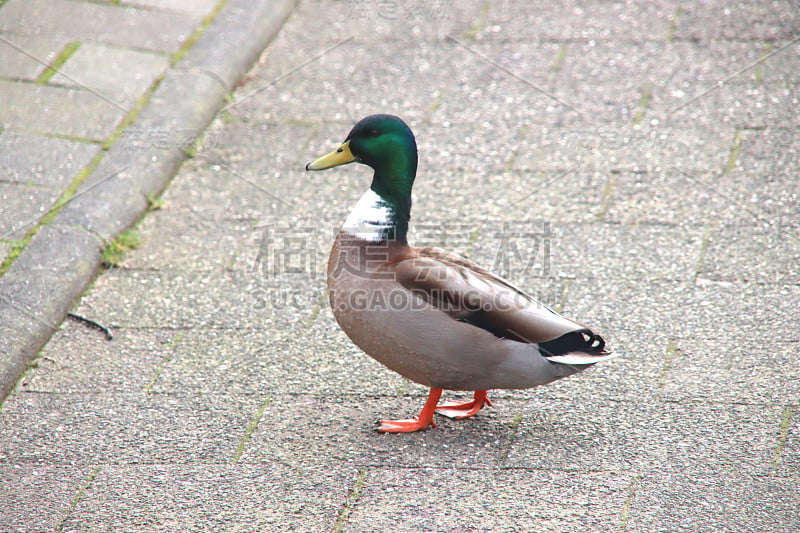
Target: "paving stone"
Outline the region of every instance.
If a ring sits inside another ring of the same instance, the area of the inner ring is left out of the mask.
[[[45,186],[60,190],[66,189],[81,169],[85,167],[100,150],[99,145],[58,138],[30,135],[23,132],[7,129],[0,134],[0,169],[4,181]]]
[[[28,361],[22,360],[15,355],[21,350],[36,350],[35,343],[45,343],[48,336],[47,328],[56,329],[57,325],[30,312],[23,306],[19,305],[11,298],[4,294],[0,304],[0,355],[0,378],[4,390],[11,390],[15,385],[21,373],[26,370]],[[22,336],[21,332],[31,332]]]
[[[138,116],[137,125],[143,132],[166,133],[167,139],[158,137],[154,152],[121,143],[115,143],[89,176],[79,186],[72,200],[62,208],[54,219],[55,223],[82,227],[108,241],[133,225],[150,206],[149,198],[160,193],[186,157],[185,144],[174,144],[173,139],[178,139],[183,143],[186,130],[194,132],[190,137],[195,138],[212,118],[212,102],[223,97],[224,89],[216,80],[200,72],[180,71],[173,70],[162,81]],[[182,97],[188,83],[193,84],[196,100]],[[181,137],[171,137],[172,132],[180,132]]]
[[[340,394],[349,395],[380,394],[390,391],[394,392],[405,386],[401,377],[387,370],[355,347],[339,329],[331,319],[323,325],[316,325],[300,333],[307,341],[296,343],[297,333],[278,329],[258,329],[248,332],[240,330],[233,332],[203,329],[188,330],[184,333],[164,364],[159,366],[159,374],[153,385],[153,392],[176,393],[187,390],[210,393],[219,390],[248,394],[275,395],[294,394],[300,391],[306,394]]]
[[[258,248],[260,231],[253,230],[254,220],[243,217],[231,210],[228,218],[219,219],[220,211],[213,211],[202,205],[195,208],[190,205],[174,204],[166,198],[167,205],[147,217],[138,231],[141,240],[150,244],[145,248],[141,248],[126,256],[125,263],[129,268],[146,268],[170,270],[219,271],[236,268],[249,273],[258,267],[254,262],[258,251],[246,258],[241,257],[242,248]],[[170,224],[173,231],[163,232],[164,223]],[[177,254],[165,254],[165,250],[176,250]]]
[[[314,468],[269,462],[264,464],[140,465],[104,465],[63,525],[65,530],[109,532],[125,530],[160,531],[164,529],[206,531],[216,530],[265,529],[272,531],[322,531],[330,529],[335,522],[345,495],[355,477],[354,469],[346,465],[336,468]]]
[[[425,102],[421,105],[409,105],[406,100],[386,86],[370,80],[368,87],[349,85],[345,87],[339,87],[323,80],[303,78],[274,83],[270,78],[259,85],[255,83],[253,91],[268,87],[259,92],[257,98],[273,103],[271,111],[272,115],[287,117],[295,121],[320,123],[324,120],[344,121],[346,125],[340,135],[345,135],[356,121],[369,114],[383,112],[401,115],[410,119],[421,118],[427,108],[434,104],[436,97],[436,87],[421,88],[416,85],[410,85],[408,89],[421,95],[416,101]],[[259,116],[261,110],[249,111],[248,101],[232,108],[233,116]],[[298,87],[298,91],[286,91],[285,86],[289,83]],[[305,98],[305,94],[317,94],[317,98],[311,99]]]
[[[376,398],[357,395],[313,396],[283,394],[272,396],[262,419],[242,457],[242,461],[259,463],[265,460],[298,461],[308,465],[324,464],[330,460],[352,465],[413,468],[445,465],[468,469],[498,466],[503,456],[503,446],[513,431],[514,409],[510,402],[505,402],[502,409],[489,410],[474,419],[453,421],[436,416],[437,427],[431,431],[406,434],[381,434],[376,431],[379,419],[410,418],[418,414],[427,396],[405,397],[393,394]]]
[[[3,359],[0,368],[0,387],[5,391],[10,391],[29,361],[18,354],[23,353],[35,353],[46,343],[84,289],[88,273],[95,271],[99,263],[97,255],[99,244],[95,237],[77,228],[52,225],[45,225],[33,236],[23,252],[15,260],[3,275],[2,292],[0,303],[0,325],[3,329],[0,339],[0,353]],[[39,259],[44,256],[48,257],[48,264],[43,265]]]
[[[57,530],[61,520],[69,513],[70,502],[80,490],[91,469],[90,467],[60,464],[50,465],[37,465],[13,463],[0,464],[0,508],[4,509],[0,521],[0,526],[5,530],[23,533],[29,532]]]
[[[489,40],[556,40],[563,41],[584,40],[649,41],[658,41],[666,38],[671,18],[677,6],[674,2],[644,2],[633,4],[618,4],[610,6],[602,2],[565,2],[555,6],[540,1],[523,3],[503,1],[490,4],[484,23],[475,38]]]
[[[664,67],[661,60],[665,47],[664,43],[640,42],[598,42],[591,40],[580,43],[573,43],[566,50],[566,55],[557,77],[559,88],[567,86],[567,92],[563,88],[555,94],[579,108],[590,125],[605,124],[609,121],[632,122],[638,111],[643,94],[662,80]],[[603,87],[610,87],[612,78],[615,92],[605,91]]]
[[[794,376],[786,371],[792,364],[799,346],[797,341],[765,343],[741,339],[722,338],[718,339],[682,339],[676,342],[668,360],[664,364],[661,382],[663,386],[662,398],[676,402],[696,402],[701,401],[735,403],[758,403],[768,405],[776,403],[796,403],[800,397],[800,386]]]
[[[659,171],[672,165],[679,154],[692,155],[696,153],[697,143],[709,144],[705,138],[707,132],[684,129],[678,131],[674,128],[648,125],[632,127],[628,124],[616,124],[596,125],[587,123],[577,123],[570,127],[547,127],[533,126],[521,137],[521,146],[513,151],[513,158],[507,161],[513,168],[531,172],[543,169],[567,171],[569,176],[592,172],[627,171],[635,172],[650,171]],[[715,161],[727,156],[729,148],[730,137],[727,130],[719,153],[712,155]]]
[[[131,267],[172,269],[177,267],[191,271],[211,271],[234,270],[253,278],[268,282],[278,274],[295,274],[296,281],[305,282],[309,280],[323,281],[330,246],[350,207],[367,188],[369,180],[367,176],[351,176],[322,178],[322,174],[305,172],[301,167],[290,171],[270,170],[268,162],[259,160],[249,167],[238,161],[218,164],[201,161],[190,163],[196,169],[177,181],[164,197],[166,207],[151,214],[152,222],[145,220],[140,233],[144,241],[151,244],[132,253],[127,264]],[[353,182],[348,205],[333,205],[325,199],[335,191],[341,191],[349,182]],[[163,253],[176,245],[185,252],[181,255]],[[165,223],[175,227],[175,232],[163,232],[159,226]],[[209,158],[215,161],[213,153]]]
[[[717,403],[658,403],[646,405],[633,402],[604,403],[590,402],[534,400],[525,404],[525,414],[508,455],[508,466],[542,469],[596,470],[679,473],[689,470],[696,475],[762,474],[768,472],[777,440],[776,429],[780,423],[782,407]],[[558,435],[570,435],[564,439]]]
[[[267,201],[274,188],[276,196],[284,188],[292,190],[294,196],[309,195],[313,184],[320,181],[331,181],[322,173],[305,173],[305,164],[312,159],[337,146],[346,134],[339,132],[340,138],[332,142],[317,141],[319,125],[307,123],[289,121],[281,122],[256,118],[252,120],[231,123],[207,133],[206,142],[200,154],[189,168],[193,171],[187,176],[184,188],[177,184],[178,192],[192,188],[198,200],[222,194],[225,198],[258,200]],[[254,190],[237,174],[242,174],[261,186],[263,190]],[[238,179],[241,187],[227,187],[229,179]],[[280,199],[290,204],[297,199],[283,194]],[[295,179],[286,179],[291,175]],[[302,207],[293,204],[293,208]],[[209,194],[204,194],[205,187]]]
[[[132,109],[137,99],[169,68],[169,59],[163,55],[91,43],[83,43],[59,70],[47,83],[54,85],[90,89],[120,104],[127,109]]]
[[[57,291],[64,291],[65,302],[70,302],[79,296],[82,288],[73,286],[69,277],[80,276],[92,268],[93,259],[90,252],[97,249],[99,243],[95,237],[77,228],[47,225],[41,228],[25,248],[37,253],[49,252],[50,256],[50,263],[46,265],[31,260],[34,254],[20,256],[3,276],[5,290],[4,299],[46,324],[51,325],[57,315],[53,309],[69,304],[58,301],[45,301]]]
[[[318,35],[316,42],[324,43],[346,39],[350,37],[376,44],[387,39],[403,39],[408,43],[422,39],[441,40],[448,35],[457,36],[469,30],[473,22],[477,22],[481,13],[482,3],[472,0],[461,2],[444,1],[440,2],[387,2],[372,4],[347,1],[340,3],[332,3],[317,0],[297,5],[293,17],[302,24],[288,24],[282,29],[280,39],[302,39],[303,35]]]
[[[622,171],[616,175],[607,205],[606,221],[627,224],[665,224],[679,226],[688,224],[693,226],[718,224],[724,221],[740,221],[748,224],[757,222],[731,190],[728,178],[720,179],[720,171],[716,169],[701,171],[674,167],[661,172],[638,172]]]
[[[5,239],[14,240],[21,240],[28,231],[36,225],[41,217],[47,213],[60,195],[58,191],[53,189],[14,183],[0,183],[0,202],[3,206],[0,212],[0,236]]]
[[[203,0],[199,1],[195,0],[135,0],[130,2],[126,1],[119,2],[124,5],[128,4],[137,7],[142,7],[146,6],[160,10],[166,10],[187,12],[197,16],[204,16],[210,13],[217,4],[216,0]]]
[[[34,369],[30,370],[19,384],[19,391],[43,393],[76,393],[89,394],[118,392],[122,393],[141,392],[155,379],[164,362],[174,356],[176,340],[184,334],[180,331],[168,330],[141,331],[115,328],[111,329],[113,339],[109,339],[99,329],[72,318],[64,322],[58,331],[42,351]],[[104,317],[94,316],[95,321],[101,324]]]
[[[345,531],[357,532],[398,530],[411,531],[495,531],[500,532],[523,531],[610,530],[619,527],[619,515],[626,499],[630,475],[609,472],[569,472],[526,470],[463,470],[433,466],[429,468],[399,469],[371,469],[367,471],[363,488]],[[479,493],[481,498],[474,500],[464,495]]]
[[[713,228],[707,246],[698,276],[712,281],[731,282],[740,282],[745,281],[778,285],[797,284],[800,279],[800,270],[797,265],[800,258],[800,230],[779,218],[775,224],[767,225],[761,220],[746,220]],[[758,211],[749,210],[757,215]]]
[[[594,283],[617,278],[659,279],[679,281],[694,281],[702,246],[705,227],[685,225],[676,227],[664,225],[626,225],[610,223],[586,225],[550,225],[549,247],[550,257],[548,268],[552,275],[562,274],[571,278],[577,277],[576,284],[589,277]]]
[[[683,531],[714,532],[723,530],[752,531],[793,531],[800,525],[795,510],[797,502],[796,477],[777,477],[737,472],[721,477],[704,475],[692,471],[686,472],[645,475],[637,481],[625,531]]]
[[[674,338],[712,339],[716,338],[747,339],[768,342],[793,341],[798,339],[793,323],[792,307],[797,304],[800,293],[794,285],[771,285],[716,282],[700,282],[695,285],[657,281],[650,281],[645,288],[637,277],[610,283],[597,283],[586,286],[573,284],[570,289],[585,294],[584,298],[578,298],[567,314],[580,317],[583,322],[609,328],[623,321],[627,323],[627,330],[637,332],[643,339]]]
[[[718,80],[699,87],[695,90],[671,89],[658,93],[654,99],[652,109],[647,116],[660,122],[665,126],[688,122],[699,127],[714,128],[728,127],[731,131],[731,140],[736,129],[793,128],[797,125],[797,98],[786,87],[785,82],[775,84],[771,86],[755,85],[720,85]]]
[[[201,17],[192,14],[86,2],[74,2],[67,0],[10,0],[3,5],[3,19],[0,23],[0,30],[15,31],[25,27],[27,32],[61,38],[71,41],[93,41],[133,48],[174,53],[190,35],[199,22]],[[49,13],[48,17],[41,17],[40,13]]]
[[[785,203],[785,206],[777,205],[769,206],[770,210],[783,207],[782,212],[796,214],[798,205],[797,199],[798,191],[797,182],[790,178],[800,172],[797,156],[800,149],[800,133],[797,129],[777,126],[753,130],[739,130],[738,151],[735,164],[729,171],[727,178],[736,182],[739,187],[745,187],[758,190],[761,196],[766,198],[765,202],[774,203]]]
[[[796,84],[798,80],[798,66],[800,66],[800,43],[795,40],[779,41],[770,46],[765,46],[762,52],[762,58],[765,54],[766,56],[755,69],[754,78],[766,84],[785,82]],[[761,60],[761,56],[757,59]]]
[[[45,70],[48,64],[55,59],[67,43],[67,39],[55,37],[9,32],[1,32],[0,37],[0,77],[17,80],[25,80],[32,81],[37,79]],[[21,28],[14,28],[17,32]]]
[[[115,270],[106,274],[102,283],[98,282],[92,292],[84,298],[76,311],[80,314],[104,317],[105,322],[114,327],[190,328],[195,327],[234,328],[272,327],[294,329],[307,323],[322,294],[324,280],[320,279],[309,285],[305,276],[294,276],[302,285],[294,286],[279,277],[266,279],[255,275],[233,272],[216,273],[162,272]],[[264,296],[288,288],[293,291],[292,300],[298,302],[297,306],[267,306]],[[226,302],[220,294],[228,294]]]
[[[558,220],[568,220],[575,224],[594,222],[609,175],[600,172],[577,169],[500,171],[488,170],[480,174],[472,172],[442,172],[431,169],[424,175],[420,175],[413,212],[412,231],[419,231],[421,236],[435,228],[444,228],[439,245],[449,249],[456,245],[445,236],[452,234],[454,239],[462,239],[477,228],[478,240],[492,238],[496,244],[501,236],[511,231],[518,231],[535,236],[543,225]],[[461,205],[478,197],[482,199],[481,205],[465,210]],[[465,181],[474,183],[474,192],[465,190],[459,185]]]
[[[3,175],[3,180],[0,184],[0,193],[3,197],[3,205],[0,209],[0,238],[9,239],[20,239],[29,231],[52,206],[72,180],[100,149],[97,145],[61,139],[29,135],[11,130],[5,130],[0,136],[0,171]]]
[[[328,124],[344,118],[352,123],[370,112],[392,112],[412,121],[423,119],[435,112],[438,124],[463,120],[471,123],[506,119],[511,109],[527,114],[524,122],[547,123],[550,117],[573,112],[569,110],[570,101],[559,101],[559,90],[550,86],[547,75],[547,69],[559,50],[548,44],[549,52],[545,54],[537,46],[479,45],[465,49],[455,45],[444,47],[421,41],[399,47],[391,41],[376,44],[369,57],[362,54],[363,44],[350,40],[318,60],[322,64],[310,63],[304,70],[308,75],[282,79],[288,68],[282,65],[269,63],[265,70],[252,78],[243,91],[242,101],[232,108],[236,114],[256,109],[265,102],[271,102],[265,112]],[[302,94],[318,94],[324,97],[310,101],[302,98]],[[333,113],[319,107],[330,102],[337,104]],[[279,90],[289,84],[296,86],[299,92]],[[402,96],[391,89],[396,83],[404,88]],[[393,85],[378,84],[379,79],[391,79]],[[421,75],[425,77],[426,84],[414,83]],[[336,81],[342,78],[350,80],[345,86]],[[258,95],[244,100],[250,93]]]
[[[103,140],[113,132],[124,115],[126,110],[99,98],[95,95],[82,90],[42,86],[33,86],[29,83],[0,81],[0,88],[6,99],[6,105],[0,107],[0,119],[6,127],[37,133],[47,133],[99,141]]]
[[[180,396],[139,393],[85,394],[46,394],[18,393],[6,400],[3,407],[3,415],[8,426],[0,455],[1,462],[55,465],[67,463],[82,464],[113,463],[185,463],[226,462],[230,460],[244,433],[250,418],[263,399],[256,396]]]
[[[734,86],[757,86],[762,84],[770,86],[775,82],[796,80],[797,72],[793,67],[800,59],[797,55],[797,48],[794,44],[782,49],[789,42],[778,41],[769,43],[747,40],[735,40],[719,41],[716,46],[710,47],[703,42],[690,40],[672,42],[665,49],[663,59],[671,66],[670,80],[671,84],[686,91],[685,87],[696,89],[713,85],[723,80],[725,85]]]
[[[675,33],[675,39],[697,40],[703,39],[762,40],[789,39],[795,36],[797,24],[797,12],[791,4],[776,3],[765,5],[738,6],[734,9],[721,0],[712,2],[681,4],[680,22]]]

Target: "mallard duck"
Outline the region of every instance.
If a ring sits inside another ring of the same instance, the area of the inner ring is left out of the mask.
[[[415,138],[410,128],[397,116],[381,114],[368,116],[355,125],[339,148],[307,164],[306,170],[322,170],[354,162],[365,164],[374,170],[371,185],[345,221],[332,246],[327,269],[327,280],[331,308],[340,327],[359,348],[393,371],[431,389],[420,415],[413,419],[381,420],[378,431],[392,433],[422,430],[434,425],[434,413],[460,419],[474,416],[484,405],[491,405],[486,391],[497,388],[520,389],[543,385],[581,371],[612,356],[602,337],[588,328],[559,315],[507,281],[464,258],[433,247],[410,247],[407,240],[412,194],[418,159]],[[444,389],[474,391],[472,401],[438,403]]]

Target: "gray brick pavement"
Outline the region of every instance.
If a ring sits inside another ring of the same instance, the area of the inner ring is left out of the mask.
[[[800,381],[797,374],[800,233],[798,229],[798,11],[794,3],[742,6],[726,3],[550,4],[507,1],[492,2],[302,2],[211,127],[196,157],[185,161],[156,211],[149,212],[137,230],[143,245],[125,256],[123,266],[102,273],[75,310],[112,328],[115,340],[72,319],[63,323],[2,406],[0,442],[1,524],[11,530],[518,531],[796,531],[800,526],[797,510]],[[374,430],[377,418],[415,414],[427,391],[382,368],[349,343],[324,303],[324,268],[332,235],[368,182],[368,171],[353,166],[311,176],[302,165],[340,140],[354,121],[371,112],[392,112],[407,118],[418,137],[420,156],[411,239],[439,241],[489,266],[506,265],[510,276],[568,315],[596,326],[623,357],[569,380],[529,391],[495,391],[495,405],[469,421],[440,420],[437,429],[410,435],[379,435]],[[62,162],[94,157],[86,142],[58,137],[38,174],[32,157],[8,159],[17,176],[1,186],[56,190],[72,176]],[[86,34],[94,44],[72,55],[122,46],[116,37],[78,26],[48,30],[59,50]],[[163,42],[126,29],[144,69],[157,68]],[[130,162],[157,155],[159,139],[143,139],[146,123],[127,137]],[[98,235],[112,235],[120,229],[109,212],[88,213]],[[509,243],[539,258],[535,264],[497,261]],[[36,78],[23,58],[16,58],[6,85]],[[158,4],[152,12],[192,18],[191,4]],[[114,102],[124,101],[135,80],[103,89]],[[86,225],[78,200],[62,216]],[[29,146],[6,129],[0,139],[12,147]],[[25,44],[38,55],[53,54],[33,37]],[[227,64],[211,53],[205,64],[224,73]],[[110,5],[81,6],[103,17]],[[85,75],[100,86],[107,81],[99,71]],[[535,246],[546,227],[548,251]],[[17,236],[16,215],[3,222]],[[0,10],[22,9],[10,0]]]

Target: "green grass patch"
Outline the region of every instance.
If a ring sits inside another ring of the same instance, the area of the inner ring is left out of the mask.
[[[567,54],[567,43],[563,43],[560,47],[557,54],[553,64],[550,69],[549,74],[552,76],[556,74],[561,71],[564,62]]]
[[[160,196],[154,193],[147,193],[148,211],[157,211],[165,208],[169,203]]]
[[[723,172],[724,175],[729,174],[735,169],[737,161],[738,160],[741,146],[742,137],[743,137],[741,129],[737,128],[734,137],[733,142],[729,154],[726,166]]]
[[[625,531],[630,517],[632,503],[635,496],[636,490],[639,480],[638,474],[632,478],[623,507],[620,513],[620,519],[621,531]]]
[[[561,293],[560,293],[558,302],[556,302],[553,308],[559,313],[562,313],[565,307],[568,295],[572,284],[572,280],[568,278],[565,278]]]
[[[47,83],[59,70],[73,54],[77,51],[81,44],[80,42],[69,42],[58,55],[46,68],[35,81],[36,83],[41,85]]]
[[[635,126],[641,124],[644,117],[652,95],[654,87],[652,83],[648,83],[643,89],[641,94],[640,99],[637,110],[633,117],[632,124]]]
[[[500,463],[504,463],[507,459],[509,453],[519,428],[524,416],[524,411],[518,411],[513,419],[510,430],[506,439],[503,443],[499,455]]]
[[[444,94],[444,90],[437,90],[433,101],[429,107],[429,114],[431,115],[435,113],[439,108],[443,100]]]
[[[231,463],[236,463],[239,461],[245,450],[247,445],[256,429],[263,415],[271,400],[271,396],[268,395],[262,403],[248,425],[244,434],[231,459]]]
[[[657,379],[657,384],[659,392],[664,389],[666,382],[667,375],[675,360],[685,354],[677,347],[677,342],[673,339],[669,339],[665,353],[664,362]]]
[[[12,247],[10,251],[3,261],[0,265],[0,278],[4,275],[25,247],[28,241],[24,240],[11,241]]]
[[[603,219],[607,213],[616,183],[616,175],[612,174],[607,181],[602,193],[599,209],[595,214],[595,218],[599,220]]]
[[[666,37],[666,41],[669,43],[673,43],[675,33],[677,29],[680,20],[681,12],[681,8],[682,7],[678,6],[675,11],[670,21]]]
[[[777,467],[780,463],[782,452],[786,442],[792,417],[794,413],[795,407],[787,405],[784,410],[782,416],[779,439],[776,445],[775,451],[772,463],[773,467]]]
[[[128,252],[141,246],[141,241],[139,237],[137,228],[130,228],[105,245],[101,253],[103,265],[108,268],[112,268],[121,266],[124,255]]]
[[[336,533],[342,533],[349,519],[349,517],[363,490],[366,480],[367,471],[365,467],[360,467],[356,480],[340,513],[334,525],[333,532]]]
[[[170,67],[175,66],[188,52],[207,29],[220,12],[222,8],[226,5],[228,0],[221,0],[208,15],[201,20],[200,24],[177,51],[170,57]]]
[[[773,52],[774,48],[774,43],[768,42],[765,46],[764,50],[761,56],[758,61],[756,69],[754,73],[754,79],[757,83],[761,83],[763,81],[764,67],[764,63],[770,56]]]
[[[708,225],[705,229],[704,234],[702,238],[700,251],[695,269],[694,282],[696,283],[702,269],[712,237],[712,235],[716,228],[716,225]]]
[[[481,224],[477,224],[470,234],[469,241],[467,248],[464,252],[463,257],[469,258],[473,251],[474,251],[474,247],[480,235],[482,227]]]
[[[483,3],[480,14],[477,20],[462,34],[462,38],[468,41],[474,41],[485,25],[490,6],[488,1]]]
[[[63,530],[64,523],[69,517],[75,509],[101,470],[101,466],[94,466],[76,494],[71,501],[64,517],[56,524],[55,531],[59,532]]]
[[[306,329],[310,329],[315,322],[325,303],[328,298],[329,293],[327,288],[322,291],[318,302],[312,310],[311,314],[306,324]]]

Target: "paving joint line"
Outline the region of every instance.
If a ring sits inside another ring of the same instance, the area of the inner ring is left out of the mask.
[[[635,497],[636,490],[637,490],[640,478],[637,472],[632,478],[628,488],[628,493],[624,502],[623,507],[620,512],[620,520],[621,532],[626,531],[628,522],[630,518],[632,504]]]
[[[511,427],[507,437],[501,447],[498,458],[500,465],[505,465],[508,458],[508,456],[516,438],[520,425],[524,417],[524,410],[518,410],[515,414],[514,418],[511,423]]]
[[[268,393],[265,398],[258,408],[250,422],[249,422],[244,434],[240,441],[231,458],[230,463],[234,464],[238,463],[260,422],[265,412],[271,401],[272,395]]]
[[[678,357],[682,357],[685,355],[678,347],[675,339],[671,338],[668,342],[665,352],[663,364],[657,378],[657,388],[659,397],[661,396],[666,385],[667,377],[671,368]]]
[[[696,284],[701,274],[702,269],[712,238],[713,233],[717,228],[717,226],[713,224],[708,224],[705,229],[701,242],[701,246],[695,268],[693,283]]]
[[[65,514],[56,525],[55,530],[59,532],[63,530],[64,523],[68,520],[84,496],[86,492],[90,487],[101,470],[101,466],[94,466],[87,477],[81,485],[78,491],[70,502],[69,506]]]
[[[367,467],[361,466],[352,485],[345,502],[342,507],[334,524],[332,530],[333,533],[342,533],[349,520],[351,514],[360,497],[366,483],[367,471]]]
[[[779,427],[780,432],[778,441],[777,441],[773,458],[771,465],[773,468],[772,475],[774,476],[780,463],[783,450],[788,437],[789,429],[794,412],[798,407],[794,405],[786,405],[782,414],[781,423]]]

